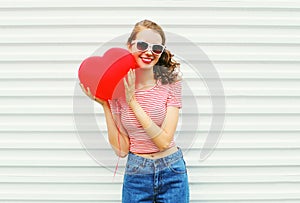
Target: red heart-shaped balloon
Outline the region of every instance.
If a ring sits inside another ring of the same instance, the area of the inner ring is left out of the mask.
[[[105,52],[103,56],[92,56],[85,59],[81,64],[78,73],[79,80],[83,84],[86,89],[88,86],[92,94],[98,98],[105,100],[111,99],[118,98],[124,95],[124,87],[122,79],[126,76],[129,70],[137,68],[136,62],[132,54],[128,50],[121,48],[111,48]]]

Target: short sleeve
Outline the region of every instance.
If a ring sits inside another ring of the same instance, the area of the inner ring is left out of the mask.
[[[180,108],[182,107],[182,81],[180,80],[170,84],[170,86],[169,95],[167,101],[167,107],[170,106],[172,106]]]
[[[119,102],[119,100],[115,99],[113,100],[108,100],[112,114],[120,114],[120,110],[121,106]]]

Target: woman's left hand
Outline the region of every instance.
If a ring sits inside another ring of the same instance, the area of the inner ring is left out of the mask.
[[[131,69],[130,69],[127,75],[127,81],[125,77],[123,80],[124,82],[125,90],[126,100],[129,105],[130,103],[135,97],[135,79],[136,81],[135,71]]]

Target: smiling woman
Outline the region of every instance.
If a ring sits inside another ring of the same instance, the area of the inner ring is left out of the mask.
[[[152,21],[144,20],[136,24],[127,42],[127,46],[135,60],[138,67],[137,69],[129,71],[126,78],[124,78],[125,96],[120,98],[106,101],[96,99],[103,107],[105,115],[108,132],[109,141],[116,154],[121,157],[128,157],[124,178],[122,199],[123,203],[156,202],[176,202],[185,203],[189,202],[189,191],[187,171],[185,163],[181,149],[177,147],[174,141],[174,136],[177,126],[179,115],[179,111],[182,105],[182,100],[181,96],[182,84],[179,75],[179,63],[172,59],[173,55],[165,46],[165,35],[161,27]]]
[[[128,48],[132,51],[137,60],[137,62],[142,60],[139,60],[139,54],[146,53],[140,57],[145,59],[139,64],[142,68],[146,64],[151,63],[150,68],[152,66],[155,80],[160,80],[164,84],[171,83],[178,79],[178,72],[174,71],[174,69],[179,68],[180,64],[176,62],[173,58],[173,56],[169,50],[165,47],[166,39],[165,34],[163,30],[160,26],[153,22],[148,20],[143,20],[145,21],[138,22],[133,29],[132,33],[128,39],[127,44]],[[150,61],[155,60],[152,64]],[[153,63],[155,66],[153,67]]]

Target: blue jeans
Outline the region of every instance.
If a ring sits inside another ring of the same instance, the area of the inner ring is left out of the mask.
[[[189,189],[187,172],[185,162],[183,158],[182,151],[179,149],[178,151],[166,157],[154,160],[152,159],[147,159],[129,152],[124,178],[123,187],[122,202],[125,203],[189,203]]]

